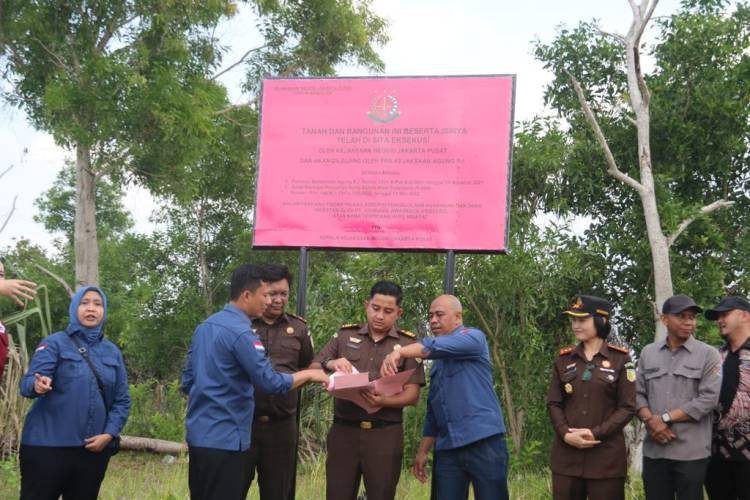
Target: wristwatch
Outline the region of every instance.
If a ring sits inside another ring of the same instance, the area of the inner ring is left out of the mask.
[[[326,357],[321,362],[323,371],[330,372],[332,371],[327,367],[328,362],[332,361],[333,358],[329,357]]]
[[[672,419],[669,413],[670,412],[666,412],[661,415],[661,418],[666,425],[671,426],[672,424]]]

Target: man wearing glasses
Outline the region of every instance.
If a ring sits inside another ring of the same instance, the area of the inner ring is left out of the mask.
[[[636,401],[637,415],[645,425],[648,433],[643,446],[643,482],[647,500],[672,499],[703,500],[703,482],[711,452],[712,412],[718,400],[721,386],[721,359],[716,349],[694,338],[697,316],[702,310],[690,297],[681,294],[670,297],[663,305],[661,320],[668,330],[666,339],[649,344],[642,351],[637,370]]]

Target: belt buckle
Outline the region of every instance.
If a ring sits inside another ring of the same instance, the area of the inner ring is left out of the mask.
[[[267,423],[270,421],[270,417],[265,415],[259,417],[258,420],[261,423]]]
[[[362,429],[368,430],[373,428],[373,423],[370,421],[361,421],[359,427]]]

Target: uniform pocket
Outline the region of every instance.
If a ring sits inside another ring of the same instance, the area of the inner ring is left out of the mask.
[[[281,339],[281,346],[283,350],[299,351],[302,347],[298,338],[289,336],[290,337],[285,337]]]
[[[354,346],[347,346],[344,353],[344,357],[351,362],[352,361],[358,361],[361,356],[361,350],[358,345],[356,349]]]
[[[83,369],[85,363],[80,353],[63,351],[60,354],[59,364],[56,371],[56,378],[63,380],[78,378],[84,375]]]
[[[683,365],[676,369],[674,372],[676,388],[675,389],[676,395],[682,399],[689,399],[697,396],[699,386],[702,373],[701,367],[687,365]]]
[[[107,357],[102,357],[103,370],[99,374],[102,379],[102,382],[109,388],[114,388],[116,382],[117,376],[117,369],[119,364],[117,358]]]

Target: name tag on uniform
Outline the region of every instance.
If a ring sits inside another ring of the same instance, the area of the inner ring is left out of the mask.
[[[564,368],[567,370],[572,369],[570,368],[574,368],[576,367],[576,363],[572,363],[568,365]]]
[[[358,344],[362,342],[362,339],[355,337],[350,337],[349,340],[349,342],[351,342],[355,344]]]
[[[599,370],[604,372],[613,373],[616,371],[613,369],[609,369],[601,367],[600,366]]]

